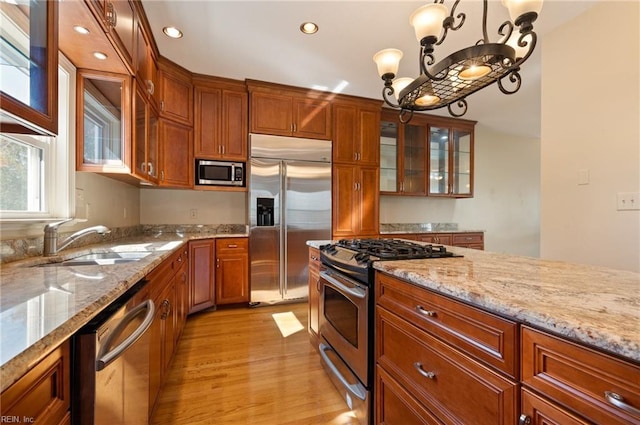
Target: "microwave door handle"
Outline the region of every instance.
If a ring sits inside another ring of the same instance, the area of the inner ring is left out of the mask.
[[[99,353],[96,363],[96,371],[100,371],[116,359],[142,336],[152,324],[155,314],[155,307],[152,300],[146,300],[145,302],[138,305],[128,312],[122,319],[114,329],[103,345]],[[111,339],[120,334],[130,321],[137,316],[140,311],[145,309],[148,310],[143,322],[129,335],[118,345],[110,351],[104,353],[102,348],[109,348]]]
[[[326,351],[334,351],[331,347],[323,343],[319,343],[319,351],[322,359],[329,368],[333,374],[337,377],[341,384],[351,393],[359,399],[363,401],[366,399],[366,390],[360,383],[354,384],[349,384],[348,382],[340,372],[329,358],[326,353]]]
[[[358,298],[362,299],[366,298],[366,292],[360,288],[357,287],[353,288],[348,287],[324,271],[320,272],[320,276],[341,291],[348,294]]]

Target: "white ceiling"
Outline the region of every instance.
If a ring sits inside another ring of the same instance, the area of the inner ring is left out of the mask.
[[[395,47],[405,52],[400,67],[399,76],[417,77],[419,45],[409,21],[412,12],[427,1],[241,1],[143,0],[143,5],[161,54],[193,72],[237,79],[254,79],[308,88],[317,88],[381,100],[382,81],[379,77],[372,56],[382,48]],[[468,111],[464,118],[476,120],[493,129],[528,137],[540,137],[540,47],[544,42],[545,33],[583,12],[597,0],[546,0],[534,28],[539,35],[538,47],[521,72],[523,84],[519,92],[508,96],[502,94],[494,84],[468,97]],[[450,32],[444,43],[435,49],[436,61],[461,48],[475,43],[482,35],[480,21],[482,2],[475,0],[461,1],[457,11],[467,13],[465,25],[460,31]],[[496,41],[500,38],[497,32],[499,25],[508,18],[508,13],[499,0],[490,0],[488,26],[490,40]],[[318,23],[319,31],[316,35],[303,35],[298,28],[304,20]],[[177,26],[185,35],[179,40],[170,39],[163,35],[162,28],[169,25]],[[446,108],[433,113],[447,115]],[[445,5],[451,7],[453,0],[445,0]]]

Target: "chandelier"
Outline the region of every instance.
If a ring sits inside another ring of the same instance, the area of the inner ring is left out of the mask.
[[[384,82],[382,93],[385,104],[400,110],[400,121],[406,123],[410,121],[415,111],[435,110],[446,106],[451,116],[462,117],[467,111],[467,96],[496,82],[501,92],[505,94],[512,94],[518,91],[521,85],[520,67],[531,55],[538,39],[532,27],[542,7],[543,0],[502,0],[502,4],[507,7],[511,19],[501,24],[498,29],[500,41],[490,42],[487,31],[487,20],[488,0],[483,0],[482,37],[474,45],[458,50],[435,64],[434,48],[443,43],[449,31],[457,31],[464,25],[466,13],[456,13],[460,0],[455,1],[449,14],[443,0],[434,0],[434,2],[420,7],[411,15],[410,20],[420,44],[420,75],[416,78],[395,78],[403,52],[397,49],[384,49],[375,54],[373,59]],[[395,95],[395,102],[390,96]],[[519,33],[514,32],[517,26]]]

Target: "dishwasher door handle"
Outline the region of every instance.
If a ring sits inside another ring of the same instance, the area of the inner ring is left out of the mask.
[[[148,330],[152,323],[155,315],[155,307],[152,300],[148,300],[136,306],[126,314],[114,329],[105,342],[101,347],[96,360],[96,371],[101,371],[118,357],[132,345]],[[109,351],[103,352],[109,349],[111,341],[120,334],[123,330],[141,311],[147,309],[147,313],[141,324],[119,344]]]

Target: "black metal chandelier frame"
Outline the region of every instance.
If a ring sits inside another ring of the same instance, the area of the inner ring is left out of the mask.
[[[461,12],[456,15],[456,9],[461,0],[456,0],[449,15],[443,21],[443,32],[439,40],[433,36],[424,37],[420,43],[420,76],[400,91],[397,104],[392,101],[395,90],[393,85],[394,73],[383,74],[384,86],[382,92],[385,103],[393,108],[400,109],[400,121],[406,123],[410,121],[415,111],[435,110],[446,106],[453,117],[462,117],[467,111],[467,102],[466,97],[496,82],[501,92],[505,94],[515,94],[521,87],[520,67],[533,53],[538,38],[533,29],[533,23],[539,15],[535,12],[528,12],[516,18],[514,23],[508,20],[499,26],[498,33],[501,37],[501,41],[494,43],[490,42],[487,29],[488,0],[483,0],[483,13],[482,22],[483,38],[477,41],[475,45],[457,51],[448,56],[435,65],[434,47],[442,44],[450,31],[458,31],[466,21],[466,14]],[[478,64],[491,68],[487,74],[475,79],[462,79],[459,74],[470,64]],[[526,53],[520,57],[516,57],[516,50],[506,43],[512,36],[515,26],[519,27],[517,46],[523,49],[527,48]],[[438,100],[431,104],[419,104],[418,100],[426,95],[437,96]],[[444,4],[444,0],[435,0],[434,3]],[[502,80],[509,81],[506,85]]]

